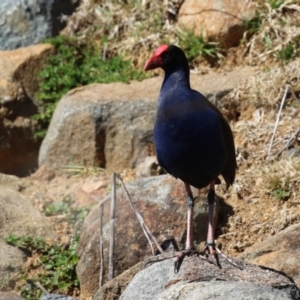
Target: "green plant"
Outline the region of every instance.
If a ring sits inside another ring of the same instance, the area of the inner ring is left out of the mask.
[[[285,62],[283,61],[288,61],[294,57],[296,52],[295,45],[293,43],[289,43],[280,50],[276,52],[276,55],[279,60]]]
[[[275,53],[276,57],[281,61],[284,62],[289,61],[299,55],[300,39],[300,35],[294,37],[289,43],[282,47],[282,49],[276,52]]]
[[[28,236],[20,237],[16,235],[11,235],[4,240],[9,244],[18,247],[21,249],[25,249],[30,252],[33,256],[38,257],[38,263],[33,266],[29,266],[24,275],[20,279],[23,284],[21,284],[21,294],[25,299],[32,300],[39,299],[42,293],[39,289],[35,288],[36,285],[31,285],[27,283],[34,283],[39,282],[49,293],[58,293],[71,294],[74,290],[79,289],[79,282],[75,270],[78,260],[76,252],[79,237],[77,234],[72,242],[67,247],[60,245],[49,245],[41,238],[33,238]],[[34,269],[34,277],[30,274]]]
[[[89,211],[89,208],[85,207],[76,207],[72,205],[74,201],[72,197],[68,196],[64,196],[61,201],[53,202],[55,203],[50,203],[45,206],[44,212],[46,216],[52,216],[64,214],[66,215],[66,219],[70,222],[68,223],[74,224],[78,221],[83,221],[84,219],[87,215]]]
[[[189,61],[191,61],[199,57],[205,56],[217,58],[221,56],[221,49],[218,45],[218,43],[206,41],[203,36],[204,35],[197,35],[192,31],[186,31],[184,32],[183,32],[178,35],[179,39],[179,44],[180,46],[185,52]]]
[[[55,49],[55,54],[48,57],[47,64],[43,70],[38,75],[40,80],[39,88],[35,96],[36,100],[40,105],[40,112],[33,117],[38,121],[39,128],[35,136],[40,137],[44,137],[48,126],[54,110],[59,99],[67,92],[71,89],[77,87],[93,83],[107,83],[120,81],[126,83],[133,79],[140,80],[147,76],[143,71],[133,67],[130,61],[126,60],[119,56],[108,57],[104,60],[100,49],[93,42],[64,36],[59,36],[46,41],[54,45]]]
[[[251,36],[256,33],[261,29],[263,17],[262,18],[262,13],[258,10],[257,10],[254,17],[252,19],[248,20],[244,20],[245,27],[245,31],[248,33],[248,37],[249,35]]]
[[[288,178],[283,179],[276,175],[273,175],[268,178],[268,186],[271,191],[271,194],[278,200],[286,200],[290,197],[291,193],[290,186],[290,179]]]
[[[45,215],[48,216],[60,215],[60,214],[69,212],[70,209],[68,203],[62,201],[58,201],[58,202],[51,203],[47,205],[44,211]]]
[[[272,9],[276,9],[280,7],[285,1],[283,0],[270,0],[268,1],[270,6]]]

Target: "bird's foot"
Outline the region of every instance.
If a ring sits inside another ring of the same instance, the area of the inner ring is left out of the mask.
[[[219,261],[219,257],[218,255],[222,256],[225,260],[227,260],[230,264],[239,269],[241,269],[241,267],[237,264],[230,258],[223,253],[221,251],[216,245],[214,241],[207,241],[205,245],[201,251],[199,252],[201,255],[201,256],[206,258],[206,260],[221,268],[220,262]],[[210,255],[210,260],[209,258]]]
[[[169,259],[174,259],[174,273],[178,273],[180,269],[182,263],[185,257],[194,255],[205,261],[214,265],[221,268],[219,260],[219,255],[229,262],[230,264],[239,269],[243,268],[237,264],[230,258],[221,252],[221,251],[216,245],[214,241],[207,241],[205,246],[199,251],[192,248],[179,251],[177,251],[169,255],[164,255],[153,258],[146,262],[145,266],[150,265],[157,262],[163,261]]]
[[[204,260],[210,263],[211,263],[215,264],[210,260],[208,259],[207,255],[204,255],[198,251],[194,249],[184,249],[186,250],[178,251],[177,251],[170,255],[157,257],[158,258],[150,259],[147,263],[146,261],[146,266],[151,264],[169,259],[174,259],[174,273],[178,273],[182,263],[185,257],[188,256],[195,255]]]

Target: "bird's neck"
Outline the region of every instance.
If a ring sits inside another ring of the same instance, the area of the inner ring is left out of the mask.
[[[186,88],[190,89],[190,82],[189,75],[190,77],[189,71],[189,67],[184,65],[185,66],[178,66],[177,68],[170,70],[165,70],[165,75],[164,80],[162,85],[162,89],[173,89],[177,87]]]

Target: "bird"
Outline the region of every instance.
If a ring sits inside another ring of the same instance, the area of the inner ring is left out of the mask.
[[[195,253],[204,259],[210,256],[210,261],[219,266],[218,254],[225,256],[216,246],[215,241],[213,219],[214,219],[215,185],[221,183],[220,174],[225,181],[227,190],[233,183],[235,178],[237,166],[233,133],[228,123],[218,108],[211,103],[206,97],[190,87],[190,70],[187,58],[183,50],[175,45],[168,45],[164,44],[159,46],[145,64],[144,71],[160,68],[164,70],[164,77],[158,98],[156,119],[153,132],[157,158],[159,164],[166,172],[182,181],[185,188],[187,200],[187,225],[185,249],[175,254],[175,272],[178,272],[184,257]],[[197,252],[194,247],[193,230],[193,216],[194,198],[192,193],[191,186],[200,189],[210,186],[207,196],[209,214],[207,238],[205,246],[201,251]]]

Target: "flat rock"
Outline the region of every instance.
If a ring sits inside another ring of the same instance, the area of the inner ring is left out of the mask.
[[[241,256],[241,257],[249,262],[261,265],[269,268],[273,268],[277,270],[285,273],[292,278],[300,288],[300,263],[299,259],[300,247],[300,237],[299,233],[300,229],[300,224],[296,224],[289,227],[275,235],[267,239],[248,248]]]
[[[247,299],[251,300],[268,299],[300,299],[300,291],[292,280],[280,273],[273,270],[250,264],[238,260],[234,260],[242,269],[236,268],[227,261],[220,257],[222,269],[202,260],[195,256],[184,258],[180,271],[174,275],[174,263],[171,259],[155,263],[139,272],[133,279],[122,294],[119,300],[172,300],[195,300],[214,299],[223,300],[227,299],[236,300]]]

